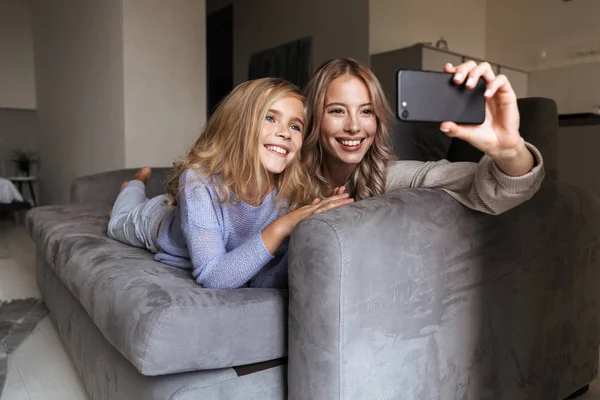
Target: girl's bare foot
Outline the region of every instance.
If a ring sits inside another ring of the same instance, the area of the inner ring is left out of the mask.
[[[146,185],[151,173],[151,168],[146,166],[142,168],[135,174],[134,179],[142,182]],[[123,191],[126,186],[128,185],[129,181],[125,181],[127,182],[123,182],[120,188],[120,191]],[[109,213],[109,218],[112,217],[112,209]]]
[[[142,182],[146,184],[151,174],[151,168],[146,166],[142,168],[135,174],[134,179]]]

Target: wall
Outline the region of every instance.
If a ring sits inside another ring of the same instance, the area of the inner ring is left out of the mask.
[[[531,72],[529,79],[529,95],[533,97],[545,97],[555,99],[560,114],[566,114],[588,112],[593,112],[596,107],[600,107],[600,62],[595,63],[588,63],[542,70]]]
[[[173,161],[187,151],[199,134],[206,118],[206,76],[205,9],[203,1],[191,0],[173,0],[166,2],[162,0],[125,0],[123,13],[125,124],[125,167],[136,167],[145,165],[158,166],[171,166]]]
[[[32,23],[31,8],[29,0],[2,0],[0,4],[0,108],[13,108],[36,109],[36,98],[35,89]]]
[[[121,0],[86,1],[72,0],[52,0],[33,2],[34,38],[39,134],[39,149],[42,161],[40,188],[43,203],[59,203],[68,201],[69,185],[72,179],[82,175],[125,166],[123,84],[122,7]]]
[[[600,25],[597,20],[600,13],[600,2],[593,0],[579,0],[570,2],[537,0],[522,1],[518,0],[508,0],[501,2],[488,2],[488,18],[486,42],[488,56],[506,63],[529,71],[529,95],[553,98],[557,103],[560,113],[575,113],[591,111],[594,104],[600,104],[600,79],[597,72],[600,65]],[[599,51],[596,56],[577,56],[576,53],[586,49]]]
[[[100,1],[58,0],[53,2],[39,1],[34,2],[35,69],[38,96],[39,148],[42,159],[41,186],[42,203],[60,203],[68,200],[70,182],[77,176],[141,165],[170,166],[175,157],[181,155],[197,134],[205,119],[205,64],[204,57],[205,25],[204,2],[193,0],[154,1],[130,0],[106,0]]]
[[[369,35],[368,20],[369,7],[368,0],[307,0],[300,3],[294,0],[235,0],[234,5],[234,85],[248,79],[248,65],[251,54],[306,36],[313,36],[312,63],[313,69],[329,59],[339,57],[351,57],[365,63],[369,64],[368,39]]]
[[[509,65],[528,70],[565,66],[574,63],[573,53],[587,47],[593,47],[600,51],[600,24],[598,20],[600,13],[600,2],[596,0],[579,0],[570,2],[539,0],[505,0],[503,1],[489,1],[487,7],[486,50],[488,57]],[[546,52],[546,58],[540,56],[542,51]]]
[[[369,54],[376,54],[409,46],[418,42],[432,42],[435,46],[436,42],[442,35],[447,42],[451,51],[482,59],[487,56],[485,47],[486,25],[486,0],[411,0],[401,1],[379,0],[369,0]]]

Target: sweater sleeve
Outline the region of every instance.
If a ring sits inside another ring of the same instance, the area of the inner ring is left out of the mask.
[[[488,155],[484,155],[478,163],[466,162],[451,162],[444,160],[435,162],[399,161],[388,166],[386,191],[390,191],[403,188],[440,188],[462,204],[474,210],[494,215],[498,215],[515,207],[530,199],[539,190],[545,175],[542,155],[537,148],[529,143],[524,143],[534,157],[534,166],[531,171],[521,176],[515,177],[505,174]]]
[[[227,251],[225,243],[225,229],[222,210],[211,184],[204,180],[192,182],[188,181],[182,187],[182,191],[178,199],[179,205],[182,229],[189,252],[193,267],[193,275],[197,283],[207,288],[222,289],[233,289],[243,286],[253,277],[273,258],[264,245],[260,232],[250,236],[248,240],[236,248]]]

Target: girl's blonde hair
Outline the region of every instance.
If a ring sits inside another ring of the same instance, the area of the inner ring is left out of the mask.
[[[177,203],[178,194],[184,188],[180,188],[180,176],[186,169],[192,169],[209,178],[216,187],[220,202],[231,202],[231,194],[250,204],[259,204],[269,191],[269,174],[262,165],[259,153],[259,143],[262,126],[268,111],[275,101],[285,97],[293,97],[305,103],[300,90],[290,82],[275,78],[262,78],[244,82],[233,89],[220,103],[207,122],[201,134],[190,151],[175,167],[174,172],[167,184],[167,191],[173,204]],[[278,189],[277,201],[285,200],[290,209],[295,209],[307,201],[310,191],[307,183],[307,175],[297,155],[283,172],[275,176],[275,184]]]
[[[303,161],[309,175],[314,196],[321,197],[332,190],[331,183],[327,182],[322,172],[323,150],[320,139],[320,129],[325,107],[325,94],[332,81],[339,77],[346,75],[356,77],[364,82],[368,90],[373,108],[377,121],[377,130],[374,141],[357,167],[351,174],[346,184],[346,190],[355,200],[359,200],[375,196],[385,192],[386,184],[386,171],[388,163],[395,158],[391,148],[391,140],[390,136],[393,122],[393,113],[379,82],[371,70],[353,59],[335,59],[322,64],[312,76],[305,90],[307,116],[305,138],[302,151]]]

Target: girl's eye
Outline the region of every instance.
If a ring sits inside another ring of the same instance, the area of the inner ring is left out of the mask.
[[[291,126],[291,128],[300,132],[302,131],[302,130],[300,126],[294,124],[294,125]]]
[[[268,115],[267,114],[266,119],[267,121],[271,122],[275,122],[274,118],[272,116]]]

